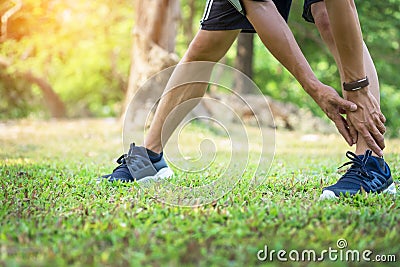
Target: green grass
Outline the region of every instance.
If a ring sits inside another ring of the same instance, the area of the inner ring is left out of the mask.
[[[314,249],[319,252],[330,247],[337,250],[336,241],[342,237],[348,241],[347,249],[372,250],[374,254],[394,254],[400,260],[400,196],[377,195],[363,196],[332,201],[317,201],[322,187],[335,182],[340,175],[336,168],[347,160],[344,155],[346,148],[344,141],[337,136],[314,136],[318,141],[307,138],[299,133],[277,132],[275,159],[269,172],[267,164],[262,163],[256,177],[267,179],[258,187],[251,183],[250,174],[245,174],[243,178],[230,193],[207,205],[195,208],[184,208],[161,203],[150,193],[137,184],[124,185],[96,184],[93,179],[115,168],[114,160],[122,151],[120,125],[114,121],[81,120],[75,121],[34,122],[30,121],[0,123],[0,265],[11,266],[247,266],[261,265],[336,266],[357,265],[342,261],[317,263],[299,262],[259,262],[256,253],[267,245],[269,250],[297,250]],[[388,140],[386,158],[392,169],[392,173],[397,184],[400,171],[400,140]],[[178,170],[175,182],[195,186],[201,184],[203,178],[212,181],[221,171],[216,168],[201,174],[187,174]],[[249,169],[254,171],[257,166],[251,163]],[[394,262],[383,266],[396,266]],[[204,130],[205,135],[214,133]]]

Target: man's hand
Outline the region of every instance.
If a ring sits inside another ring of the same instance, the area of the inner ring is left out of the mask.
[[[347,143],[351,146],[357,142],[357,132],[353,125],[348,123],[346,119],[343,117],[342,113],[350,114],[357,110],[357,105],[351,102],[340,97],[339,95],[333,88],[320,83],[316,90],[306,90],[330,119],[335,123],[336,127],[341,135],[343,136]]]
[[[345,92],[345,98],[353,103],[357,104],[357,110],[353,112],[347,112],[347,118],[349,125],[357,131],[365,140],[369,148],[375,153],[379,156],[383,156],[383,150],[385,146],[383,133],[384,134],[386,130],[384,124],[386,120],[384,116],[381,112],[379,105],[374,96],[369,92],[368,88],[364,88],[358,91],[350,92]]]

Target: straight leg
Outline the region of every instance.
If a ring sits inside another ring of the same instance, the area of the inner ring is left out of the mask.
[[[201,68],[195,65],[185,65],[185,63],[200,61],[218,62],[226,53],[241,30],[223,31],[210,31],[200,30],[191,43],[187,51],[173,73],[165,89],[145,139],[144,146],[147,148],[159,154],[162,150],[162,142],[166,142],[178,125],[191,109],[195,107],[207,89],[208,83],[197,83],[192,81],[205,81],[209,80],[212,70],[213,64],[199,65]],[[185,108],[179,110],[179,114],[174,114],[173,118],[168,120],[168,125],[164,125],[168,116],[174,108],[191,99],[198,99],[198,101],[192,101],[187,105],[181,105]]]

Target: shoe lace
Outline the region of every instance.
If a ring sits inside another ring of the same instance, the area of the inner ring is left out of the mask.
[[[125,168],[126,162],[125,158],[127,155],[128,154],[124,154],[122,155],[118,158],[116,162],[119,164],[113,171],[113,172],[121,168]]]
[[[121,168],[125,168],[127,165],[126,158],[128,155],[129,154],[124,154],[120,156],[116,161],[120,165],[115,168],[114,171],[119,169]],[[134,155],[129,155],[130,160],[131,162],[140,161],[140,159],[137,155],[133,154]]]
[[[352,165],[347,171],[345,175],[343,177],[349,176],[354,174],[358,176],[366,177],[370,179],[372,179],[372,177],[367,168],[366,164],[369,158],[372,154],[372,150],[367,150],[363,158],[361,159],[354,153],[350,151],[347,152],[346,155],[351,161],[345,163],[337,169],[340,169],[348,165]]]

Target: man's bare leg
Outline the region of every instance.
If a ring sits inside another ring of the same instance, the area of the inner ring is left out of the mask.
[[[332,31],[332,38],[336,41],[337,53],[342,62],[343,73],[345,82],[352,82],[366,76],[365,74],[363,55],[363,45],[362,36],[358,19],[356,8],[353,0],[327,0],[323,3],[325,4]]]
[[[359,192],[374,192],[378,193],[385,192],[395,194],[396,188],[393,182],[390,172],[390,168],[382,158],[370,157],[366,150],[371,148],[365,139],[363,135],[359,135],[356,145],[355,155],[351,155],[346,154],[353,163],[351,168],[346,171],[338,181],[334,184],[324,188],[322,193],[320,199],[338,198],[341,194],[346,195],[348,194],[353,195]],[[347,80],[345,78],[344,64],[339,55],[328,16],[327,10],[324,2],[318,2],[311,5],[311,11],[316,25],[320,33],[322,38],[327,45],[335,59],[339,70],[342,82]],[[379,106],[379,86],[377,74],[372,60],[366,45],[362,42],[362,46],[364,70],[370,81],[370,88],[369,92]],[[357,163],[357,155],[362,155],[363,163]]]
[[[342,63],[341,63],[335,41],[332,32],[324,0],[311,5],[311,11],[315,21],[315,25],[316,25],[321,36],[325,43],[328,47],[336,62],[338,67],[342,83],[344,82],[344,75]],[[365,43],[363,43],[363,59],[365,72],[369,78],[370,84],[370,88],[371,92],[376,99],[379,104],[380,100],[379,85],[377,73],[373,62]],[[359,136],[356,145],[356,149],[355,153],[359,155],[364,154],[367,149],[370,149],[367,144],[365,140],[362,136]]]
[[[187,51],[174,71],[165,89],[145,139],[144,144],[146,148],[158,153],[162,151],[162,142],[167,141],[170,136],[178,125],[187,114],[200,101],[191,101],[189,105],[185,105],[185,109],[174,115],[173,119],[168,121],[168,125],[163,125],[171,111],[182,103],[191,99],[200,99],[204,94],[208,85],[207,83],[193,83],[193,81],[208,81],[212,71],[212,64],[186,65],[184,63],[200,61],[218,62],[226,53],[241,30],[223,31],[210,31],[200,30],[191,43]],[[187,82],[187,85],[178,86]]]
[[[366,70],[364,67],[364,55],[362,35],[354,0],[325,0],[325,4],[329,19],[333,37],[337,51],[338,58],[340,58],[342,69],[342,73],[344,82],[348,83],[357,81],[366,77]],[[372,88],[372,84],[356,91],[345,91],[344,97],[358,105],[357,111],[353,113],[348,113],[348,121],[358,131],[358,136],[362,136],[368,147],[378,155],[382,157],[384,147],[385,147],[383,134],[386,130],[384,126],[385,119],[380,110],[378,102],[370,91],[380,91],[376,88]]]

